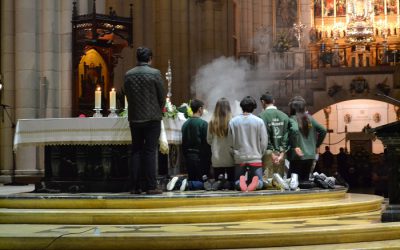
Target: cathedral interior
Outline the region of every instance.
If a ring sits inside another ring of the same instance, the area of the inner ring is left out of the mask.
[[[0,183],[43,184],[42,177],[64,177],[69,181],[90,175],[100,188],[107,179],[111,193],[128,174],[128,169],[113,166],[126,164],[126,142],[121,134],[104,130],[111,135],[122,139],[111,147],[86,147],[84,130],[90,118],[80,124],[73,119],[80,117],[105,116],[123,114],[127,107],[121,89],[126,71],[136,65],[135,52],[137,47],[146,46],[153,50],[153,65],[165,76],[164,87],[172,104],[177,107],[195,98],[204,100],[207,110],[212,111],[217,100],[222,97],[228,98],[234,110],[238,101],[249,94],[259,101],[261,93],[270,92],[275,98],[277,108],[287,112],[290,98],[301,95],[306,100],[308,112],[329,131],[318,153],[321,159],[327,146],[336,158],[342,148],[349,158],[342,176],[349,185],[334,190],[300,191],[297,195],[276,190],[257,195],[239,195],[234,192],[173,194],[154,198],[136,197],[120,193],[112,193],[112,198],[94,194],[79,196],[77,191],[45,197],[34,193],[21,194],[0,193],[0,249],[22,249],[21,241],[26,243],[26,249],[113,249],[116,240],[124,239],[120,249],[226,249],[231,248],[312,249],[367,249],[400,248],[400,226],[397,222],[381,223],[382,208],[386,206],[394,221],[399,221],[400,192],[393,181],[400,177],[399,170],[400,70],[400,0],[76,0],[2,0],[0,7],[0,129]],[[159,175],[182,174],[185,167],[181,165],[178,143],[172,143],[168,157],[160,157]],[[337,158],[329,164],[318,160],[316,169],[329,175],[337,174],[342,167]],[[88,169],[79,167],[84,158],[91,158]],[[74,133],[75,139],[60,137],[60,132]],[[55,136],[59,142],[45,145],[44,140]],[[24,232],[18,232],[21,225],[30,224]],[[377,193],[378,186],[386,182],[386,188]],[[46,128],[50,120],[55,128]],[[110,123],[110,128],[124,125]]]

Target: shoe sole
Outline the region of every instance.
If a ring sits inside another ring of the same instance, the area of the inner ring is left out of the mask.
[[[239,182],[239,184],[241,191],[245,191],[243,192],[247,191],[247,187],[248,189],[245,178],[244,176],[241,176]]]
[[[177,182],[179,178],[177,177],[173,177],[169,183],[167,185],[167,189],[168,191],[172,191],[174,188],[176,184],[176,182]]]
[[[187,186],[187,179],[184,179],[182,182],[181,186],[180,187],[180,191],[185,191]]]
[[[282,178],[274,177],[273,180],[274,184],[281,189],[288,190],[290,190],[289,185],[286,184]]]
[[[247,188],[248,191],[254,191],[256,190],[259,183],[259,178],[256,176],[254,176],[252,180],[252,181]]]
[[[290,180],[289,185],[290,190],[297,190],[298,186],[299,186],[298,177],[297,178],[293,178],[293,176]]]

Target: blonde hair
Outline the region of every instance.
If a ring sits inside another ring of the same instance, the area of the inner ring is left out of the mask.
[[[221,98],[217,101],[216,106],[213,115],[209,123],[209,131],[210,133],[219,137],[223,137],[227,136],[228,132],[228,124],[232,116],[231,108],[229,102],[226,98]]]

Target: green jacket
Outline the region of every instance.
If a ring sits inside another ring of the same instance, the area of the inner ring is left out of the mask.
[[[290,125],[289,140],[290,148],[287,155],[287,160],[304,160],[315,159],[316,150],[322,143],[325,138],[327,132],[326,129],[310,116],[308,116],[311,122],[310,125],[310,130],[308,136],[306,137],[302,134],[299,128],[297,121],[296,116],[290,116]],[[301,157],[297,156],[294,150],[295,147],[300,147],[304,155]]]
[[[268,106],[264,111],[259,114],[259,116],[264,122],[266,126],[268,134],[268,145],[266,149],[279,152],[287,152],[288,148],[289,117],[283,112],[279,110],[274,106]]]
[[[181,129],[182,133],[182,145],[183,155],[186,156],[191,153],[192,154],[197,154],[201,157],[211,157],[211,149],[208,143],[207,144],[207,139],[208,123],[204,120],[198,117],[191,117],[184,123]]]

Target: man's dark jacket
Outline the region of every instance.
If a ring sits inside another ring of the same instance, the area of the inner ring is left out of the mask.
[[[131,122],[141,122],[158,120],[162,120],[162,110],[165,104],[165,93],[163,85],[163,81],[159,70],[152,68],[146,63],[139,63],[138,65],[127,72],[125,76],[123,91],[127,97],[128,103],[128,120]]]

